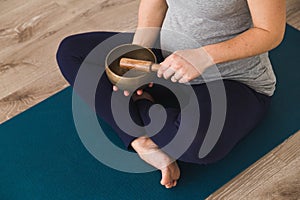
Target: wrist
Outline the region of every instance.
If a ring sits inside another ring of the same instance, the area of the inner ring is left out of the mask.
[[[208,45],[201,48],[206,52],[206,53],[208,57],[209,57],[213,64],[218,64],[223,62],[222,60],[218,55],[217,57],[218,53],[216,51],[214,46],[212,45]]]
[[[216,64],[216,63],[211,55],[206,49],[205,47],[201,47],[196,49],[197,53],[197,57],[200,58],[200,61],[202,65],[205,69]]]
[[[145,27],[141,28],[137,28],[133,39],[132,44],[136,44],[145,47],[152,48],[154,45],[157,39],[160,32],[160,28],[152,27]]]

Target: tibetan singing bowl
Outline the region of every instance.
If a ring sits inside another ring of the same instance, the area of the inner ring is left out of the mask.
[[[136,70],[131,70],[120,67],[120,60],[123,58],[128,58],[140,60],[149,61],[156,63],[157,61],[155,54],[149,49],[138,45],[130,44],[126,44],[115,47],[117,48],[112,49],[106,57],[105,64],[106,68],[105,69],[107,75],[112,84],[123,90],[133,91],[150,82],[150,78],[149,73]]]

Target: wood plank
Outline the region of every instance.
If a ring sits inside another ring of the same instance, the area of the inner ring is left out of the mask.
[[[298,0],[288,0],[286,1],[287,9],[287,20],[288,24],[289,24],[294,27],[300,30],[300,1]]]
[[[29,40],[38,32],[45,29],[49,23],[55,23],[56,19],[58,19],[58,14],[63,13],[63,9],[61,9],[57,3],[49,1],[51,2],[45,4],[42,2],[38,3],[34,2],[34,4],[29,4],[29,3],[10,12],[0,18],[0,42],[5,48],[1,48],[0,52],[2,51],[6,51],[6,48],[10,46],[15,47],[15,44],[21,43]],[[20,13],[24,13],[25,12],[27,13],[22,17],[20,17]]]
[[[113,29],[116,31],[124,31],[133,30],[136,24],[138,1],[134,0],[128,1],[120,5],[121,0],[112,0],[107,3],[107,1],[100,3],[94,4],[90,2],[90,6],[83,9],[78,8],[86,7],[78,3],[70,8],[65,9],[59,0],[57,3],[52,2],[40,8],[38,5],[27,5],[29,6],[18,11],[18,12],[25,11],[33,6],[39,8],[33,9],[26,15],[30,15],[20,20],[7,20],[20,15],[17,13],[12,13],[0,19],[2,34],[0,33],[1,44],[9,43],[10,45],[0,49],[0,57],[1,59],[20,50],[24,50],[26,45],[38,42],[37,40],[42,40],[54,34],[61,29],[66,32],[66,28],[70,26],[75,30],[69,30],[69,34],[77,32],[81,32],[85,30],[84,28],[89,27],[94,30],[102,30]],[[29,32],[30,36],[25,36],[29,34],[24,33],[18,34],[24,37],[18,36],[16,29],[22,26],[25,32]],[[126,9],[130,11],[120,15],[114,15],[120,11],[125,11],[121,9]],[[22,43],[22,42],[26,44],[11,45],[11,43]],[[47,10],[47,13],[38,9]],[[83,2],[76,0],[72,0],[76,2]],[[14,21],[13,23],[5,21]],[[11,41],[10,39],[14,39],[16,41]],[[40,19],[45,18],[47,19]]]
[[[296,157],[296,158],[283,168],[277,173],[273,176],[269,178],[266,182],[258,187],[242,199],[249,200],[258,199],[287,200],[295,200],[300,199],[300,157]]]
[[[61,27],[70,22],[71,19],[79,15],[81,15],[91,8],[96,8],[99,12],[109,5],[103,0],[102,1],[90,0],[83,1],[73,0],[64,1],[59,0],[55,1],[41,1],[32,1],[27,3],[22,6],[15,9],[1,16],[0,21],[0,42],[5,48],[0,48],[0,55],[2,51],[6,52],[10,49],[14,52],[16,47],[27,41],[27,43],[33,43],[36,38],[46,33],[48,29],[52,27],[52,26]],[[120,0],[111,0],[112,4]],[[48,34],[54,34],[54,32],[49,32],[48,30]],[[21,13],[27,13],[20,17]],[[11,47],[8,49],[6,48]]]
[[[215,199],[282,199],[283,195],[290,196],[292,197],[299,194],[300,188],[300,156],[299,152],[300,140],[300,131],[299,131],[284,142],[237,176],[207,198],[208,200]],[[296,198],[287,198],[290,199],[298,199]],[[279,188],[280,192],[278,194]],[[285,183],[285,185],[281,184]]]
[[[22,112],[46,99],[61,90],[68,86],[68,84],[61,75],[58,69],[48,73],[47,77],[42,77],[36,80],[19,90],[4,98],[0,100],[0,124],[10,119],[16,115]]]
[[[28,3],[32,1],[35,1],[33,0],[0,0],[0,8],[1,6],[0,13],[0,17],[5,14],[10,12],[15,9],[27,4]]]
[[[289,163],[293,161],[296,158],[300,157],[300,132],[299,130],[298,134],[295,134],[288,139],[283,143],[276,148],[276,150],[274,150],[274,155],[279,158],[284,162],[288,164]],[[299,175],[300,177],[300,174]]]
[[[269,178],[275,174],[280,171],[280,168],[284,167],[286,164],[279,159],[275,157],[272,153],[269,153],[254,164],[241,173],[236,177],[207,198],[207,200],[220,199],[233,199],[231,200],[240,199],[244,199],[247,194],[264,184]]]

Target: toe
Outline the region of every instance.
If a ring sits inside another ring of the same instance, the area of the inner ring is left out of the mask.
[[[167,170],[162,170],[162,178],[160,184],[165,186],[172,182],[173,184],[173,180],[169,171]]]
[[[161,185],[166,186],[168,184],[168,180],[167,182],[164,178],[164,176],[160,182]]]
[[[173,183],[173,187],[175,187],[177,185],[177,181],[175,180]]]
[[[173,187],[173,182],[171,182],[166,185],[164,186],[168,189],[169,189]]]

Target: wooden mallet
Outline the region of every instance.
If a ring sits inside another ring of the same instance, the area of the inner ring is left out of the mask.
[[[140,60],[128,58],[121,58],[120,63],[121,64],[119,64],[121,68],[128,69],[128,70],[133,69],[140,71],[147,72],[153,72],[158,71],[158,69],[162,66],[159,64],[157,64],[150,61]]]

